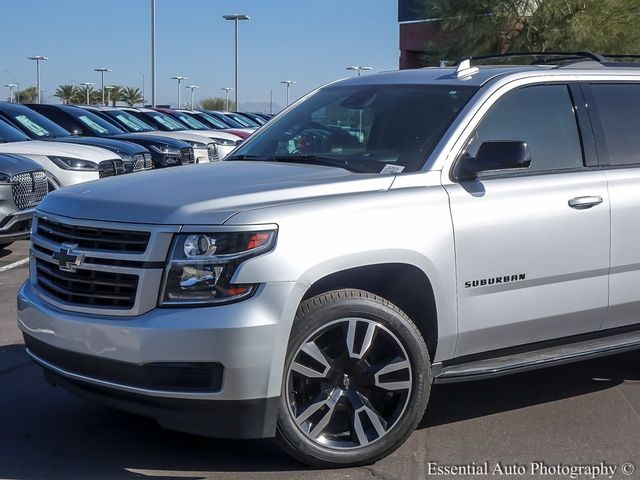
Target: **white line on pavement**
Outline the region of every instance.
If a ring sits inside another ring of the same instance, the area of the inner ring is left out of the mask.
[[[25,264],[29,262],[29,258],[25,258],[7,265],[2,267],[0,267],[0,273],[7,271]]]

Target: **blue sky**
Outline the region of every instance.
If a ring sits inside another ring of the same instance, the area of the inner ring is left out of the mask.
[[[348,65],[369,65],[378,71],[398,68],[398,43],[397,0],[157,0],[158,102],[175,104],[177,95],[176,83],[170,77],[181,74],[190,78],[184,83],[200,85],[195,99],[224,95],[220,88],[234,84],[233,23],[221,19],[224,13],[246,13],[252,20],[240,23],[240,101],[268,102],[271,89],[275,104],[285,104],[285,92],[280,80],[293,80],[297,82],[291,89],[292,100],[329,81],[351,75],[344,68]],[[20,83],[21,87],[35,85],[35,63],[26,59],[30,55],[44,55],[50,58],[42,67],[42,89],[48,102],[57,102],[53,94],[57,85],[91,81],[99,85],[99,74],[92,69],[104,65],[113,69],[105,78],[105,82],[141,87],[145,74],[146,96],[150,100],[150,0],[21,0],[2,2],[3,27],[0,31],[0,79],[3,99],[9,95],[5,83]],[[188,90],[183,89],[182,98],[187,99]]]

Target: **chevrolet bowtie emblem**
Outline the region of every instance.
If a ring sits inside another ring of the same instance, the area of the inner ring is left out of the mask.
[[[61,245],[60,249],[52,254],[52,259],[58,263],[60,270],[68,272],[75,272],[77,267],[81,266],[84,256],[82,253],[74,253],[74,249],[79,246],[76,244],[65,244],[67,243]]]

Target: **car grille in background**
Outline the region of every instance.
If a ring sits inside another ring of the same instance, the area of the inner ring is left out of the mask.
[[[65,225],[40,217],[37,223],[37,234],[42,237],[56,243],[70,243],[78,246],[78,248],[134,253],[141,253],[145,251],[150,237],[150,233],[146,232],[115,230],[101,228]]]
[[[185,147],[180,150],[181,156],[180,160],[183,165],[191,164],[195,163],[195,157],[194,153],[193,148],[189,147]]]
[[[24,172],[13,175],[10,180],[12,184],[12,192],[14,201],[19,210],[36,207],[48,192],[48,183],[46,175],[43,171],[36,171],[34,172]]]
[[[133,308],[135,301],[138,283],[138,276],[128,274],[79,269],[73,272],[62,271],[57,265],[41,259],[37,257],[36,262],[37,282],[40,287],[54,297],[68,303],[79,305],[121,308]]]
[[[99,171],[99,178],[104,178],[119,175],[124,173],[124,165],[122,160],[108,160],[99,163],[98,167]]]

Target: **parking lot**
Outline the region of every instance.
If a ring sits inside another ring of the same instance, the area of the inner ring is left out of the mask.
[[[163,431],[153,421],[88,403],[44,382],[39,368],[27,359],[15,319],[15,293],[27,275],[27,265],[0,272],[0,479],[44,479],[156,478],[193,479],[211,478],[276,479],[378,478],[383,479],[427,478],[430,462],[447,465],[489,464],[491,470],[498,461],[506,466],[517,463],[529,469],[529,462],[543,462],[548,465],[586,465],[603,463],[619,467],[613,478],[640,478],[636,473],[626,476],[619,470],[625,462],[640,463],[640,356],[636,353],[493,380],[434,387],[428,412],[420,427],[396,453],[372,466],[343,470],[313,471],[291,460],[268,441],[221,441]],[[26,257],[27,242],[20,242],[0,252],[0,269]],[[534,478],[569,478],[553,475],[541,475]],[[481,475],[457,475],[456,478],[476,478]]]

